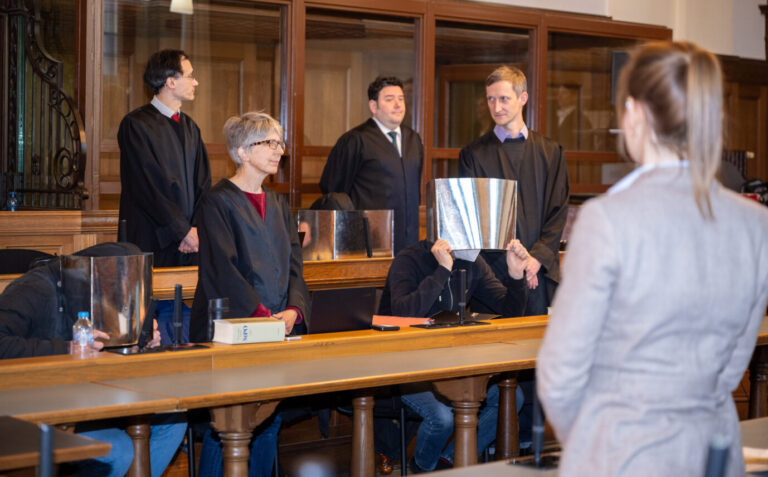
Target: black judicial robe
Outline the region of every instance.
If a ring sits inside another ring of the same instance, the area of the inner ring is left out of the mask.
[[[554,141],[532,131],[524,142],[502,144],[492,130],[461,150],[459,161],[459,175],[463,177],[500,178],[518,181],[517,235],[521,242],[542,265],[539,275],[539,287],[548,294],[546,300],[548,305],[560,277],[559,256],[559,244],[567,217],[569,186],[566,163],[561,146]],[[505,254],[501,252],[483,252],[483,256],[502,282],[509,285]],[[532,299],[529,293],[529,314]],[[535,313],[547,313],[539,308]],[[542,280],[544,276],[550,281]]]
[[[154,267],[190,265],[197,263],[196,254],[183,254],[178,251],[178,246],[193,225],[195,208],[203,193],[210,188],[211,180],[209,161],[199,128],[189,116],[181,113],[177,132],[169,119],[161,114],[153,105],[147,104],[131,112],[123,118],[118,133],[120,152],[121,193],[119,218],[127,221],[127,239],[145,251],[154,253]]]
[[[305,320],[309,319],[309,306],[308,291],[303,276],[303,259],[296,226],[285,199],[264,187],[266,195],[265,219],[261,218],[244,193],[229,180],[223,179],[203,197],[196,213],[196,220],[200,242],[200,261],[197,286],[191,314],[190,329],[190,341],[203,342],[206,333],[208,298],[228,297],[230,317],[249,317],[262,303],[275,314],[290,306],[300,309]]]
[[[419,205],[420,183],[423,155],[422,143],[418,134],[407,126],[401,125],[402,143],[402,159],[389,137],[384,135],[372,118],[342,135],[331,151],[321,177],[320,186],[323,193],[340,192],[348,194],[357,209],[394,209],[394,253],[419,240]]]

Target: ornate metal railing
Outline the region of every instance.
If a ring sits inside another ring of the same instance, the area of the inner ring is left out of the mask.
[[[20,203],[20,209],[81,209],[88,193],[84,186],[86,148],[83,121],[73,102],[62,90],[63,65],[48,54],[41,40],[39,6],[37,0],[0,0],[0,107],[2,130],[0,134],[0,157],[2,164],[0,187],[0,209],[4,209],[10,192],[15,191]]]

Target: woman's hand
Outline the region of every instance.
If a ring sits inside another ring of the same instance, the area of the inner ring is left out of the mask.
[[[290,334],[296,321],[298,317],[297,311],[292,309],[288,309],[282,311],[275,314],[274,317],[284,322],[286,329],[286,335]]]

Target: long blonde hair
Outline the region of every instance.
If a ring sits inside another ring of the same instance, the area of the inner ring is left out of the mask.
[[[690,42],[654,42],[639,47],[633,51],[620,76],[616,105],[618,117],[623,117],[625,102],[629,96],[644,104],[650,114],[648,119],[659,144],[675,152],[680,158],[688,160],[693,186],[694,198],[701,214],[706,217],[713,217],[709,192],[720,164],[722,151],[723,101],[722,73],[718,59],[711,53]]]

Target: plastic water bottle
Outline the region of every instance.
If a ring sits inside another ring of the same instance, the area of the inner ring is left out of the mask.
[[[9,193],[9,198],[7,199],[7,203],[6,203],[8,212],[9,211],[17,211],[19,203],[19,201],[14,190]]]
[[[88,348],[93,342],[93,330],[92,325],[89,319],[89,313],[86,311],[82,311],[78,313],[78,318],[76,322],[73,326],[73,347],[77,349],[84,350]]]

